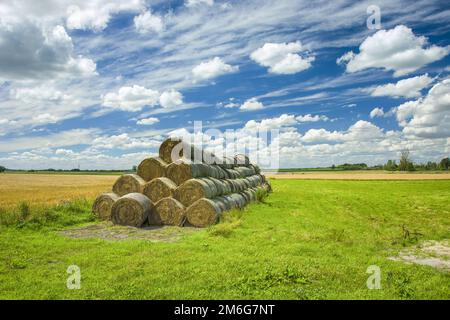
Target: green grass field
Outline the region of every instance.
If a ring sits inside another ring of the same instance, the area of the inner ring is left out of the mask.
[[[0,299],[276,299],[450,299],[450,273],[429,267],[402,263],[386,259],[406,247],[431,239],[437,240],[450,239],[450,181],[361,181],[273,180],[274,191],[265,203],[254,204],[242,211],[229,213],[219,225],[193,233],[186,233],[180,241],[170,243],[139,240],[111,241],[96,239],[77,239],[60,235],[59,230],[81,224],[96,223],[90,213],[90,202],[81,200],[54,207],[30,210],[24,204],[16,210],[0,212]],[[382,268],[381,290],[370,290],[366,288],[367,268],[371,264]],[[77,264],[81,270],[81,290],[66,289],[67,266]]]

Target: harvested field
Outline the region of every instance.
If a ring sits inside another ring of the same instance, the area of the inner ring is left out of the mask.
[[[14,206],[21,202],[29,202],[32,206],[45,205],[51,205],[77,198],[82,197],[93,200],[99,193],[111,191],[111,187],[118,177],[115,175],[79,175],[57,174],[0,174],[0,207],[7,208]]]

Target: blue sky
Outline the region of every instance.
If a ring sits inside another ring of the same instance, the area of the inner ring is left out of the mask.
[[[185,135],[192,131],[194,121],[202,121],[203,128],[234,129],[239,141],[248,141],[251,133],[261,129],[279,129],[280,163],[282,167],[312,167],[350,162],[383,163],[388,159],[396,159],[402,149],[410,149],[414,161],[438,160],[450,154],[450,6],[444,1],[375,1],[354,3],[350,1],[224,1],[214,0],[158,1],[131,0],[45,1],[18,1],[0,4],[0,164],[10,168],[74,168],[94,169],[129,168],[144,158],[156,154],[159,143],[172,132]],[[376,28],[368,28],[372,12],[366,13],[371,4],[379,8],[380,25]],[[207,134],[203,138],[206,146],[217,146],[218,142]]]

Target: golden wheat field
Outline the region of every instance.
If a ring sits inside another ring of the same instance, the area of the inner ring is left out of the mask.
[[[110,190],[117,176],[111,175],[80,175],[58,174],[0,174],[0,207],[5,208],[17,205],[19,203],[24,201],[32,205],[41,205],[56,204],[62,201],[73,199],[79,197],[84,197],[88,199],[93,199],[100,193],[104,191]]]
[[[0,207],[5,208],[9,208],[15,206],[21,202],[26,202],[33,206],[58,204],[58,203],[76,198],[83,197],[89,200],[93,200],[99,193],[111,190],[113,184],[118,177],[117,175],[97,175],[81,174],[77,175],[65,174],[8,174],[0,174]],[[266,175],[272,179],[303,179],[307,180],[311,179],[324,180],[433,180],[450,179],[450,173],[389,173],[381,171],[377,172],[365,172],[356,171],[352,172],[305,172],[270,174]]]

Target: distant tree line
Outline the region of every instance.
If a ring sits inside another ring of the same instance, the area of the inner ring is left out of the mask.
[[[383,167],[384,170],[391,171],[427,171],[446,170],[450,170],[450,159],[447,157],[442,159],[439,163],[431,161],[429,161],[426,163],[414,163],[411,159],[409,150],[403,150],[398,163],[394,160],[388,160],[386,164]]]
[[[135,166],[134,166],[130,169],[109,169],[111,170],[103,169],[81,169],[77,168],[69,169],[56,169],[52,168],[44,169],[30,169],[26,170],[20,169],[8,169],[3,166],[0,166],[0,173],[7,171],[10,172],[28,172],[32,173],[39,172],[83,172],[98,173],[107,172],[105,173],[112,172],[110,173],[117,172],[135,172],[136,170]]]
[[[402,150],[399,161],[393,160],[389,160],[383,165],[379,165],[369,166],[365,163],[346,163],[329,167],[305,168],[292,168],[280,169],[281,172],[286,171],[319,171],[334,170],[338,171],[351,170],[376,170],[399,171],[425,171],[450,170],[450,161],[449,157],[443,158],[439,163],[431,161],[424,163],[415,163],[411,160],[410,151],[408,150]],[[125,170],[116,169],[108,170],[81,170],[77,168],[65,170],[66,169],[56,169],[50,168],[42,170],[16,170],[8,169],[3,166],[0,166],[0,173],[7,171],[28,172],[89,172],[93,173],[108,172],[137,172],[137,166],[133,166],[131,169]]]

